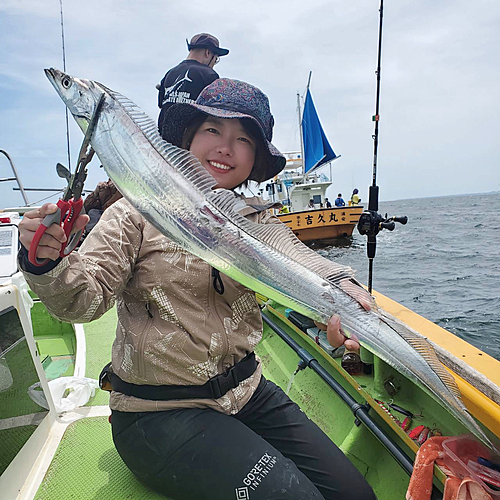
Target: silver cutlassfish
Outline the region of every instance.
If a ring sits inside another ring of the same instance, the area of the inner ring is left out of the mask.
[[[256,224],[240,215],[241,202],[231,190],[214,189],[216,182],[191,153],[163,141],[158,132],[156,123],[127,98],[96,82],[72,77],[53,68],[45,73],[81,128],[85,132],[100,96],[104,93],[105,99],[91,142],[107,173],[128,201],[162,233],[190,252],[244,285],[302,314],[324,323],[335,313],[340,314],[344,331],[357,337],[362,345],[435,398],[465,426],[491,448],[491,442],[465,408],[453,377],[446,371],[429,344],[422,336],[377,307],[373,299],[353,278],[354,270],[325,259],[304,245],[282,224]],[[368,313],[358,304],[361,297],[372,305]]]

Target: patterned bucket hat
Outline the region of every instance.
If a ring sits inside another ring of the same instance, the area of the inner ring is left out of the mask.
[[[203,89],[195,103],[180,103],[170,106],[166,112],[163,123],[162,134],[163,139],[181,148],[182,139],[187,128],[195,116],[200,113],[224,119],[249,119],[258,125],[264,143],[265,157],[260,165],[254,167],[248,179],[262,182],[275,176],[283,169],[287,160],[271,142],[274,123],[274,119],[270,111],[269,101],[266,95],[256,87],[241,81],[225,78],[216,80],[211,84]]]

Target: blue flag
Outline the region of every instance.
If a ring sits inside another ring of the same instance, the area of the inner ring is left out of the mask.
[[[337,158],[337,156],[330,145],[322,127],[311,96],[309,89],[307,91],[302,118],[302,128],[304,148],[304,173],[307,173]]]

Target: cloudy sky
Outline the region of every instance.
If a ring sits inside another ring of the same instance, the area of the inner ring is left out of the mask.
[[[185,39],[204,31],[212,33],[232,52],[215,67],[220,75],[245,80],[260,87],[269,96],[276,121],[274,144],[283,151],[300,149],[296,103],[296,92],[304,93],[309,71],[313,71],[311,90],[325,130],[336,153],[343,156],[333,164],[334,184],[328,194],[333,197],[340,191],[347,195],[357,186],[365,199],[371,181],[373,157],[373,121],[375,98],[379,0],[256,1],[243,3],[232,0],[171,2],[156,0],[64,0],[64,11],[67,73],[98,81],[128,96],[154,118],[158,115],[156,85],[167,70],[186,57]],[[500,100],[500,3],[496,0],[420,0],[385,0],[384,18],[378,182],[382,200],[481,192],[500,190],[499,140]],[[63,187],[64,182],[55,175],[55,163],[67,163],[64,106],[43,73],[43,67],[62,68],[60,13],[59,0],[1,0],[0,5],[0,147],[10,154],[26,187]],[[22,204],[21,197],[11,183],[0,183],[1,207]],[[72,159],[76,157],[83,136],[72,120],[70,131]],[[92,188],[106,176],[94,159],[86,186]],[[0,179],[12,175],[7,160],[0,154]],[[30,202],[38,201],[44,194],[29,193]]]

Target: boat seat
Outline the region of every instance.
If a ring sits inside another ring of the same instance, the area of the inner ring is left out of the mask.
[[[107,417],[87,417],[70,424],[67,428],[36,495],[35,500],[73,499],[78,500],[89,500],[93,499],[118,500],[154,500],[167,498],[142,485],[129,470],[122,461],[113,444],[110,425]]]

